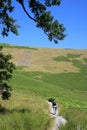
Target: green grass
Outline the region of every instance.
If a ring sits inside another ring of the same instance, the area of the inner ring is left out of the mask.
[[[66,118],[68,122],[65,127],[61,127],[60,130],[78,130],[78,129],[82,130],[86,130],[87,128],[87,68],[83,63],[83,62],[76,59],[77,58],[81,56],[79,55],[68,54],[67,57],[55,57],[58,58],[53,60],[63,61],[67,61],[72,62],[72,64],[81,70],[77,73],[67,73],[55,74],[39,72],[24,72],[21,66],[16,69],[12,78],[11,83],[13,90],[12,96],[10,100],[5,102],[5,101],[0,100],[1,107],[0,108],[0,130],[48,130],[46,129],[52,130],[50,128],[52,121],[48,114],[48,106],[46,102],[45,101],[51,98],[55,99],[57,102],[59,107],[60,115],[61,115]],[[83,60],[86,64],[86,59],[84,60],[83,58]]]
[[[31,47],[23,46],[13,45],[2,43],[0,43],[0,45],[4,47],[5,48],[12,48],[23,49],[36,50],[38,50],[38,48]]]
[[[33,95],[34,94],[29,94],[28,92],[28,94],[23,91],[19,92],[16,91],[12,93],[12,96],[10,100],[6,101],[4,101],[0,100],[1,105],[0,108],[0,130],[36,130],[41,129],[39,130],[44,130],[50,127],[51,121],[51,120],[48,114],[47,110],[48,106],[47,104],[41,97]]]
[[[15,73],[14,77],[13,78],[12,83],[14,88],[20,90],[18,91],[23,90],[24,92],[31,93],[32,93],[36,95],[39,95],[44,98],[47,99],[51,97],[55,97],[57,101],[65,105],[66,106],[74,107],[79,109],[86,110],[87,108],[87,102],[86,104],[87,98],[87,94],[86,89],[87,89],[86,85],[87,80],[83,77],[81,81],[80,80],[81,76],[79,73],[78,75],[74,74],[54,74],[48,74],[42,73],[42,76],[41,76],[41,73],[37,72],[37,74],[33,72],[34,73],[21,72],[19,73]],[[39,78],[41,79],[36,78],[40,75],[41,77]],[[77,78],[79,81],[81,82],[77,82]],[[16,85],[15,87],[15,83],[16,81]],[[84,82],[85,84],[83,84]]]
[[[69,58],[76,58],[81,56],[83,54],[72,54],[68,53],[67,56]]]
[[[46,100],[50,98],[55,98],[59,105],[60,110],[60,114],[67,119],[68,122],[66,126],[65,127],[61,127],[61,130],[72,130],[77,129],[86,130],[87,128],[86,121],[87,123],[87,85],[86,87],[87,81],[87,69],[83,64],[83,63],[77,60],[73,60],[72,63],[79,68],[80,68],[80,72],[78,73],[68,73],[54,74],[38,72],[25,72],[16,70],[13,77],[12,82],[13,87],[16,91],[23,92],[27,94],[31,94],[31,93],[36,96],[40,95],[39,96],[43,99]]]
[[[87,120],[87,113],[84,113],[79,111],[75,109],[70,109],[69,107],[67,111],[67,108],[61,111],[62,115],[62,116],[66,118],[68,122],[67,123],[65,126],[61,126],[60,129],[61,130],[86,130],[87,128],[87,122],[86,124]]]
[[[65,56],[60,56],[53,58],[55,61],[66,61],[67,62],[72,60],[81,56],[83,54],[72,54],[69,53]],[[86,60],[85,59],[85,61],[86,61]]]
[[[53,58],[55,61],[67,61],[65,62],[69,61],[68,57],[63,56],[60,56]]]
[[[87,63],[87,58],[82,59]]]
[[[39,114],[34,113],[30,113],[26,112],[22,113],[14,112],[12,113],[6,114],[5,116],[1,115],[0,120],[0,130],[36,130],[41,129],[39,130],[43,130],[47,129],[44,127],[46,127],[48,122],[47,121],[45,115],[40,116],[42,115],[38,113]]]

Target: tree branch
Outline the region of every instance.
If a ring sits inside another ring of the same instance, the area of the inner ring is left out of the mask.
[[[37,20],[31,17],[25,8],[24,4],[22,3],[20,3],[24,11],[29,18],[35,22],[37,21]]]

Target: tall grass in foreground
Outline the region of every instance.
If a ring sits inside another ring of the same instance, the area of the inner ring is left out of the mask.
[[[0,130],[43,130],[47,129],[48,125],[48,121],[46,120],[48,120],[47,116],[40,113],[36,114],[38,113],[26,112],[12,112],[14,113],[10,113],[5,115],[1,115],[0,118]]]
[[[20,72],[15,74],[13,78],[13,82],[12,82],[16,90],[21,91],[25,92],[29,94],[30,93],[34,94],[38,96],[38,95],[46,99],[50,97],[55,97],[56,101],[58,102],[59,106],[59,108],[62,103],[63,109],[60,108],[60,114],[65,118],[68,122],[65,127],[61,127],[60,130],[87,130],[87,90],[86,86],[87,80],[82,75],[82,73],[76,74],[72,73],[62,74],[52,74],[38,73],[40,72],[34,73],[34,72],[32,73]],[[40,78],[38,78],[39,76],[40,74]],[[15,83],[16,81],[16,85],[15,87]],[[81,79],[81,81],[78,80]],[[77,82],[78,81],[80,82]],[[20,90],[19,89],[20,87]]]
[[[50,126],[51,121],[47,110],[48,110],[48,106],[46,102],[39,97],[38,96],[30,95],[22,93],[16,93],[18,92],[14,93],[13,94],[12,98],[8,101],[4,101],[0,100],[1,105],[0,108],[0,130],[47,130]]]
[[[73,109],[68,108],[64,108],[60,110],[62,112],[60,112],[63,117],[67,120],[67,124],[65,126],[61,126],[60,129],[61,130],[87,130],[87,113],[77,110],[73,108]]]

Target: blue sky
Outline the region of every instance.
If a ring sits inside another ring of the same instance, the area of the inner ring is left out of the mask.
[[[19,45],[28,46],[42,47],[49,48],[64,48],[81,49],[87,49],[87,0],[62,0],[61,5],[58,7],[53,7],[49,9],[52,11],[52,15],[55,17],[53,18],[59,20],[60,23],[63,23],[66,28],[66,32],[65,33],[69,35],[62,41],[58,41],[60,42],[57,44],[53,43],[55,42],[50,42],[47,37],[43,32],[41,29],[37,28],[36,27],[34,22],[28,19],[28,18],[24,12],[23,11],[21,7],[18,3],[13,0],[13,3],[16,7],[12,15],[17,21],[16,23],[22,27],[19,30],[18,28],[19,34],[19,36],[15,36],[14,34],[10,33],[9,36],[4,38],[0,35],[0,42],[3,43],[7,43]]]

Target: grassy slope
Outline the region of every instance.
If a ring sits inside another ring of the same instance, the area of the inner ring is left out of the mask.
[[[86,88],[87,80],[87,67],[83,65],[87,63],[82,59],[86,58],[86,54],[87,50],[66,50],[46,49],[39,49],[37,50],[32,50],[33,57],[32,60],[32,64],[29,68],[23,67],[19,67],[15,72],[11,83],[15,91],[19,91],[20,93],[24,93],[27,95],[32,95],[37,97],[37,99],[39,95],[42,98],[47,99],[51,97],[55,98],[58,103],[60,108],[61,114],[65,116],[69,123],[66,127],[67,128],[60,128],[66,130],[70,129],[74,130],[78,127],[85,130],[87,127],[86,123],[87,119],[87,86]],[[19,55],[15,55],[15,51],[14,53],[13,50],[7,49],[7,52],[11,52],[15,57],[14,61],[16,64],[16,59],[21,57]],[[20,52],[20,49],[17,50],[17,47],[16,50],[16,51]],[[34,67],[35,63],[37,65],[36,68]],[[34,71],[32,72],[27,72],[31,70],[30,69]],[[24,51],[25,50],[21,50],[22,54]],[[62,68],[60,67],[59,69],[59,65],[62,66]],[[29,57],[25,56],[27,60],[27,58]],[[41,69],[41,65],[43,65],[42,67]],[[28,49],[27,53],[29,51]],[[72,65],[72,67],[69,66]],[[56,57],[56,62],[55,60]],[[52,68],[54,67],[55,69]],[[50,72],[52,73],[47,73]]]
[[[11,60],[18,66],[28,66],[23,69],[26,71],[37,71],[53,73],[74,72],[79,72],[79,68],[78,68],[74,66],[73,66],[72,62],[68,61],[67,62],[63,60],[62,60],[59,62],[56,61],[55,58],[61,56],[65,56],[65,58],[68,54],[72,53],[70,54],[83,54],[79,56],[81,57],[77,57],[73,59],[77,59],[82,61],[82,60],[85,56],[86,58],[87,50],[75,50],[59,49],[55,49],[39,48],[34,49],[32,48],[20,48],[14,47],[16,48],[8,48],[4,49],[5,54],[6,53],[10,53],[12,54],[14,58]]]
[[[37,129],[43,130],[48,128],[49,126],[50,128],[50,122],[51,122],[48,113],[47,115],[48,111],[45,109],[49,107],[47,105],[41,97],[37,96],[34,95],[29,93],[30,94],[28,94],[23,91],[19,92],[21,91],[14,91],[12,94],[12,96],[10,100],[5,102],[5,101],[0,100],[1,105],[0,108],[0,130],[39,130]]]
[[[85,110],[87,109],[87,105],[86,100],[87,102],[87,96],[86,85],[82,84],[87,82],[83,77],[82,81],[84,82],[77,83],[76,79],[77,75],[76,74],[76,78],[74,74],[73,73],[74,78],[73,81],[75,82],[72,82],[72,78],[68,78],[68,76],[73,76],[71,75],[65,74],[65,77],[64,74],[62,75],[57,74],[55,75],[46,74],[42,73],[42,79],[38,79],[36,78],[36,74],[34,75],[32,77],[32,73],[22,72],[18,73],[15,73],[14,78],[13,76],[12,84],[15,89],[19,89],[20,92],[20,89],[26,92],[30,93],[34,93],[35,95],[39,95],[46,99],[50,98],[51,97],[55,97],[58,102],[61,103],[66,104],[64,105],[76,108],[83,110]],[[76,88],[73,87],[75,84]],[[38,75],[39,75],[39,71],[37,74]],[[15,84],[16,81],[16,86]],[[80,78],[79,76],[78,78]],[[83,89],[82,87],[83,85]],[[41,73],[40,74],[41,76]],[[79,75],[80,77],[80,74]]]

